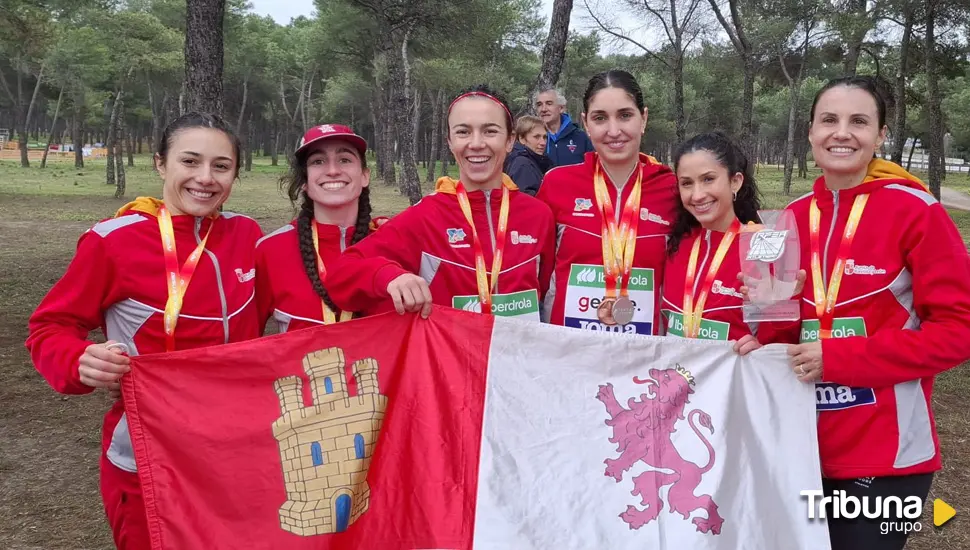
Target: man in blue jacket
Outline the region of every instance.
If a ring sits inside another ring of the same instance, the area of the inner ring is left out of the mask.
[[[541,90],[537,95],[535,104],[539,117],[545,125],[548,135],[546,154],[554,166],[561,166],[582,163],[586,152],[594,151],[593,146],[588,136],[564,111],[566,100],[563,94],[554,88]]]

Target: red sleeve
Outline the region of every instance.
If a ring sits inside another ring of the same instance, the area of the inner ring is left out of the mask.
[[[402,274],[419,272],[421,254],[420,245],[422,237],[420,230],[421,215],[416,204],[381,225],[379,229],[356,244],[346,249],[327,271],[325,285],[335,305],[343,311],[367,311],[373,309],[378,303],[388,298],[387,285]]]
[[[550,179],[549,173],[547,172],[543,179],[538,192],[535,197],[548,206],[552,212],[553,216],[553,220],[557,219],[554,205],[555,201],[552,200],[552,195],[557,191],[552,188],[561,187],[555,184],[547,185]]]
[[[823,380],[851,386],[868,387],[883,387],[935,375],[958,365],[970,357],[970,256],[956,227],[945,209],[938,203],[925,209],[919,220],[904,235],[905,264],[912,275],[912,311],[921,322],[917,330],[899,329],[880,330],[871,336],[827,339],[822,342],[823,362]]]
[[[273,293],[272,282],[270,275],[270,267],[272,263],[268,257],[268,253],[272,245],[268,242],[264,242],[257,246],[255,250],[255,264],[256,274],[255,283],[256,303],[258,318],[262,332],[268,319],[273,313],[275,306],[275,298]]]
[[[550,212],[545,223],[543,247],[540,253],[540,260],[538,277],[539,283],[539,298],[541,304],[550,286],[551,278],[555,268],[557,233],[556,224]]]
[[[62,277],[50,290],[30,317],[28,324],[29,334],[26,344],[35,367],[56,391],[67,394],[89,394],[94,388],[82,384],[78,375],[79,358],[92,342],[87,340],[90,331],[104,325],[103,311],[115,275],[113,265],[105,250],[103,237],[93,231],[89,231],[81,236],[75,256]]]

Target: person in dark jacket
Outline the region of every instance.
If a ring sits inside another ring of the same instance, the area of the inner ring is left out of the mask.
[[[548,134],[548,142],[545,151],[554,167],[582,163],[586,152],[595,151],[588,136],[564,111],[566,100],[565,96],[557,90],[552,88],[541,91],[537,96],[535,104],[536,110],[546,127]]]
[[[546,172],[554,166],[544,152],[546,147],[547,137],[544,125],[541,119],[531,116],[522,116],[517,121],[515,127],[516,140],[513,149],[506,159],[503,170],[523,192],[535,197]]]

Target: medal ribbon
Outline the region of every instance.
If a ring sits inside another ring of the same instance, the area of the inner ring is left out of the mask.
[[[597,160],[594,173],[594,183],[595,195],[602,220],[602,246],[606,292],[606,298],[617,298],[617,281],[620,280],[620,296],[628,298],[628,288],[635,250],[637,233],[636,212],[640,204],[642,175],[642,168],[638,162],[636,169],[637,176],[632,190],[621,212],[620,223],[616,223],[614,210],[603,174],[601,164]],[[621,197],[618,190],[618,202]]]
[[[214,222],[210,226],[205,236],[186,260],[180,271],[178,265],[175,238],[171,215],[164,206],[160,206],[157,218],[162,242],[165,261],[168,296],[163,317],[163,325],[166,338],[166,351],[175,351],[175,340],[174,335],[185,293],[190,283],[208,238],[211,233]]]
[[[475,225],[473,221],[470,203],[467,192],[463,184],[459,180],[456,191],[457,197],[464,216],[471,228],[475,258],[476,281],[483,314],[491,314],[492,293],[496,291],[499,276],[501,269],[508,222],[510,192],[508,188],[503,185],[501,202],[491,276],[491,286],[489,283],[482,245]]]
[[[868,199],[868,194],[862,194],[855,197],[839,248],[836,260],[829,282],[829,286],[827,294],[822,275],[820,235],[821,214],[814,196],[811,202],[810,215],[811,263],[814,291],[814,298],[817,316],[820,324],[820,339],[830,338],[834,319],[834,311],[846,262],[851,251],[851,245],[855,235]],[[837,216],[837,210],[832,216]]]
[[[318,273],[321,283],[324,281],[327,273],[325,265],[320,254],[318,231],[317,222],[314,220],[311,225],[312,229],[312,238],[316,259]],[[338,323],[335,313],[329,308],[325,302],[321,299],[324,325]],[[339,322],[349,321],[352,317],[352,312],[341,311]]]
[[[700,234],[695,240],[692,248],[687,270],[685,285],[683,313],[684,334],[685,338],[698,338],[705,304],[712,288],[715,277],[730,247],[740,230],[740,222],[735,219],[719,244],[700,289],[695,307],[693,299],[693,289],[697,272],[697,263],[699,255],[701,240]]]

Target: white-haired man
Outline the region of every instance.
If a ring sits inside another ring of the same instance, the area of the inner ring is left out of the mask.
[[[548,138],[546,148],[546,155],[551,161],[553,166],[559,166],[583,163],[585,152],[593,152],[593,146],[588,136],[564,111],[566,100],[565,96],[558,90],[551,88],[540,91],[537,95],[535,103],[536,111],[546,127]]]

